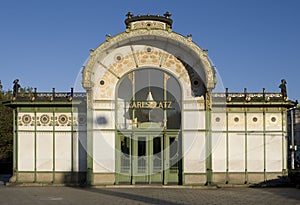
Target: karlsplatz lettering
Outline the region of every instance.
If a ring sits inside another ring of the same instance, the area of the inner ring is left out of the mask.
[[[155,108],[166,109],[173,109],[172,105],[172,101],[162,101],[154,102],[156,101],[151,102],[147,101],[134,101],[129,104],[129,108],[134,109],[151,109]]]

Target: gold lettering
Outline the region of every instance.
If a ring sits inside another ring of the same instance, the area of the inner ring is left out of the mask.
[[[150,102],[150,106],[151,104],[150,108],[154,108],[157,107],[157,103],[155,102]]]
[[[172,109],[172,101],[157,101],[159,102],[151,101],[152,102],[144,101],[136,101],[132,102],[128,104],[129,108],[134,109],[134,108],[143,109],[159,108],[164,109]]]
[[[136,108],[136,104],[137,103],[133,102],[132,101],[131,108]]]
[[[141,101],[137,102],[137,108],[141,108],[141,102],[139,102]]]
[[[163,103],[161,101],[158,105],[158,108],[164,108]]]
[[[169,103],[165,101],[164,103],[164,107],[166,110],[167,106],[167,103]]]

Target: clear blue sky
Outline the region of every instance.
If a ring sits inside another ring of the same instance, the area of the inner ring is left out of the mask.
[[[19,77],[21,86],[37,87],[39,91],[50,91],[53,86],[59,91],[67,91],[73,86],[77,75],[82,65],[88,57],[90,48],[95,48],[103,42],[107,33],[114,35],[125,31],[124,21],[126,12],[131,11],[135,14],[162,14],[169,10],[172,14],[173,24],[173,30],[184,35],[191,33],[195,42],[202,48],[208,49],[210,57],[216,67],[225,87],[232,91],[242,92],[245,86],[249,92],[262,91],[263,86],[270,92],[279,92],[278,86],[282,78],[287,80],[288,95],[290,99],[300,99],[300,11],[300,1],[296,0],[168,0],[112,0],[106,1],[90,0],[0,0],[0,77],[5,89],[11,89],[13,80]]]

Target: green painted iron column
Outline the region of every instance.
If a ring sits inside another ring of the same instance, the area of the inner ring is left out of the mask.
[[[14,168],[13,173],[16,177],[16,181],[18,181],[18,118],[19,108],[15,108],[13,114],[14,119],[13,123],[14,122],[13,126],[14,132],[14,153],[13,151],[14,155]]]
[[[206,93],[206,121],[205,119],[206,125],[206,135],[205,139],[206,149],[206,175],[207,179],[206,181],[206,185],[210,185],[212,182],[212,141],[212,134],[211,129],[212,131],[211,121],[212,103],[211,91],[209,89]]]
[[[93,91],[90,89],[91,90],[87,90],[87,151],[87,175],[86,182],[87,180],[87,185],[92,185],[94,180],[93,179],[93,115],[92,104],[93,99],[92,94]]]

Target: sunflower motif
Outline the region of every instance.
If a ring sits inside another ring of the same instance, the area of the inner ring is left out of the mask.
[[[60,115],[58,119],[59,123],[63,125],[67,124],[68,120],[68,117],[65,115]]]
[[[48,115],[44,114],[40,116],[40,122],[44,125],[48,124],[50,120],[50,117]]]
[[[22,122],[26,125],[28,125],[31,121],[31,116],[27,114],[26,114],[22,116]]]

